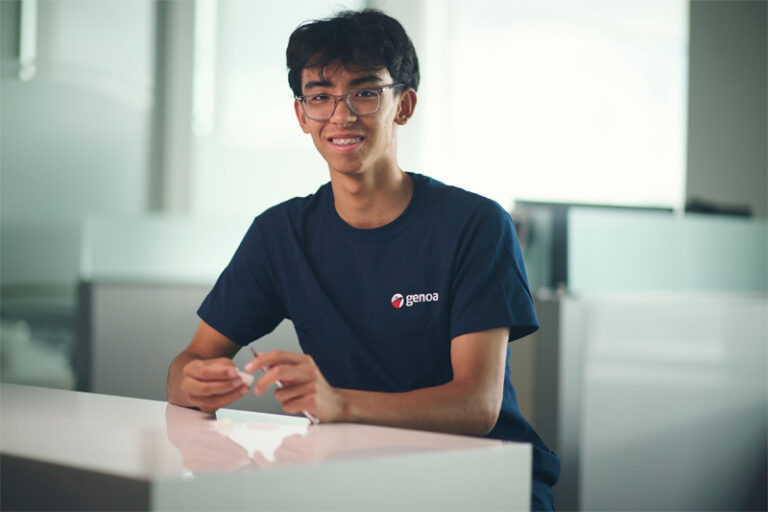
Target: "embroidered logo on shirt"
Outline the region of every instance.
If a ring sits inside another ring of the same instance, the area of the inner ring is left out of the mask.
[[[432,293],[428,293],[410,294],[404,297],[402,294],[398,293],[392,296],[391,301],[393,308],[399,309],[404,305],[407,307],[412,307],[415,303],[430,302],[436,302],[439,300],[439,296],[437,292]]]

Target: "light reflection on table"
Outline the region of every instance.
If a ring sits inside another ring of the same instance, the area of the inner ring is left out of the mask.
[[[302,464],[310,464],[333,460],[348,460],[372,456],[395,455],[439,450],[456,450],[488,447],[502,445],[500,441],[400,429],[391,429],[366,425],[334,424],[312,425],[308,420],[298,417],[256,414],[241,411],[220,409],[215,416],[168,404],[165,413],[168,439],[181,453],[184,468],[194,474],[230,472]]]

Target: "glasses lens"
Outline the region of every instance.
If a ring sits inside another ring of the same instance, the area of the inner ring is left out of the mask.
[[[380,91],[376,89],[365,89],[352,92],[348,97],[348,102],[354,114],[359,115],[366,115],[376,113],[380,105]],[[321,120],[330,118],[333,112],[336,103],[333,96],[326,94],[315,94],[317,95],[306,96],[302,102],[304,110],[307,116],[313,119]]]
[[[303,104],[305,112],[310,118],[321,119],[330,117],[334,106],[334,100],[330,95],[324,94],[320,94],[316,95],[308,96],[304,100]]]
[[[379,109],[380,95],[380,91],[365,89],[356,91],[349,96],[349,103],[356,114],[363,115],[375,113]]]

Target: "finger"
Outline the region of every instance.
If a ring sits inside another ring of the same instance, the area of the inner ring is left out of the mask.
[[[247,393],[249,388],[244,385],[226,394],[200,397],[195,397],[193,400],[194,405],[200,408],[204,412],[212,412],[241,398]]]
[[[291,386],[276,390],[274,394],[275,398],[282,404],[301,397],[305,395],[313,395],[316,391],[316,382],[307,382],[300,385]]]
[[[279,365],[268,370],[256,383],[255,388],[255,392],[260,395],[275,383],[280,387],[284,386],[289,387],[312,379],[313,369],[303,365]]]
[[[224,380],[236,378],[237,374],[234,364],[230,359],[215,359],[213,360],[194,360],[184,366],[184,373],[193,377],[199,380]]]
[[[275,350],[265,353],[260,353],[251,361],[245,366],[245,370],[249,372],[253,372],[265,367],[270,367],[277,366],[281,364],[300,364],[307,361],[308,356],[294,352],[279,350]]]
[[[182,390],[192,397],[199,397],[220,395],[228,393],[238,388],[244,384],[240,378],[236,378],[227,380],[207,381],[201,381],[190,378],[184,379],[181,386]]]
[[[309,413],[317,418],[318,416],[316,412],[316,403],[313,395],[308,395],[306,394],[301,396],[283,403],[282,402],[282,407],[285,412],[289,414],[296,414]]]
[[[268,369],[263,370],[265,372],[261,377],[257,379],[253,389],[255,394],[260,396],[273,385],[275,385],[279,388],[283,387],[283,383],[279,381],[278,374],[278,368]]]

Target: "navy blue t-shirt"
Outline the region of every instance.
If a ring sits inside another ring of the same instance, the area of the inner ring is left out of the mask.
[[[489,199],[417,174],[411,174],[415,189],[409,206],[396,220],[376,229],[357,229],[347,224],[337,214],[330,184],[323,185],[314,195],[293,199],[267,210],[255,219],[232,259],[197,312],[210,326],[242,346],[272,331],[285,317],[293,321],[303,352],[310,354],[331,386],[383,392],[400,392],[443,384],[453,379],[450,352],[452,338],[468,333],[510,326],[510,342],[538,329],[521,253],[511,219],[501,206]],[[534,481],[547,487],[554,485],[559,475],[559,461],[519,412],[507,365],[500,416],[489,437],[527,442],[534,446]],[[540,496],[534,484],[534,497],[551,504],[551,496]]]

